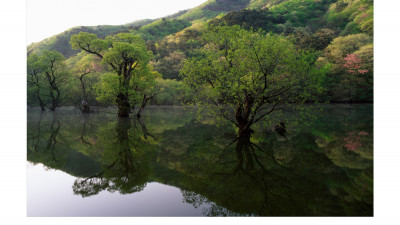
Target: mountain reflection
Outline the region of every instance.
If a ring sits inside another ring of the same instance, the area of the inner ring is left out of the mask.
[[[190,114],[182,110],[174,108],[149,109],[141,120],[124,118],[117,119],[115,115],[101,114],[82,115],[73,111],[61,111],[57,114],[53,113],[28,112],[28,161],[35,163],[41,163],[50,168],[64,171],[76,177],[72,188],[74,193],[83,197],[93,196],[104,190],[126,194],[142,191],[146,187],[146,183],[155,181],[180,188],[185,202],[195,207],[204,207],[203,214],[209,216],[354,216],[371,216],[373,211],[372,122],[369,115],[370,108],[361,108],[355,111],[350,111],[352,118],[346,120],[347,109],[332,113],[331,109],[318,116],[309,127],[300,127],[287,125],[285,137],[279,136],[272,126],[266,130],[257,128],[252,137],[236,138],[234,129],[229,126],[218,126],[208,123],[194,122]]]

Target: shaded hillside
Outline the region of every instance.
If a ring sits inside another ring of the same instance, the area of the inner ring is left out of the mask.
[[[192,9],[186,13],[179,17],[179,19],[181,19],[191,21],[204,21],[208,19],[210,19],[222,13],[224,13],[235,10],[239,10],[247,7],[250,1],[248,0],[209,0],[201,5]]]

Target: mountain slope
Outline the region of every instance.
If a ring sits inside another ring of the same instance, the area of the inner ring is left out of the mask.
[[[143,28],[144,34],[141,36],[148,40],[159,39],[165,36],[179,31],[191,25],[183,22],[174,22],[171,24],[178,25],[173,29],[165,28],[172,23],[159,24],[161,19],[144,19],[118,26],[100,25],[102,26],[81,26],[72,28],[62,33],[53,36],[36,43],[30,44],[27,48],[28,54],[34,53],[38,53],[44,50],[55,50],[63,54],[67,58],[79,52],[79,51],[71,49],[69,42],[71,36],[82,31],[96,34],[100,39],[110,35],[122,32],[127,32],[142,33],[140,32],[133,32],[148,24],[147,28]],[[287,0],[209,0],[201,5],[192,9],[187,10],[183,10],[169,16],[162,18],[169,20],[177,19],[186,21],[191,23],[201,21],[206,21],[219,15],[225,13],[235,10],[239,10],[247,8],[258,8],[266,6],[271,6]],[[152,33],[157,33],[161,35],[155,38],[149,38]],[[148,28],[153,29],[150,33]]]
[[[71,35],[76,34],[82,31],[96,34],[100,39],[110,35],[123,32],[129,32],[141,35],[146,40],[157,41],[169,35],[177,33],[199,22],[206,22],[222,14],[225,15],[229,12],[235,11],[239,13],[229,15],[229,17],[237,21],[235,24],[250,26],[257,28],[267,27],[266,31],[271,31],[279,33],[291,33],[294,27],[316,26],[317,27],[326,26],[339,29],[343,35],[362,31],[372,35],[373,29],[373,0],[208,0],[208,1],[194,8],[187,10],[183,10],[169,16],[155,20],[149,19],[140,20],[120,26],[84,26],[72,28],[64,32],[28,46],[28,54],[40,52],[44,50],[55,50],[61,53],[67,58],[75,54],[80,51],[71,49],[69,42]],[[264,9],[261,11],[242,11],[243,9],[250,10],[255,10]],[[270,29],[272,22],[275,29]],[[254,21],[261,25],[256,27]]]

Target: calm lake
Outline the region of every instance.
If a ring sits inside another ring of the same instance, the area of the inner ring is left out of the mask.
[[[212,120],[195,121],[195,115],[181,107],[148,107],[141,118],[118,119],[114,110],[104,109],[89,115],[84,115],[77,109],[63,108],[55,112],[41,112],[36,109],[28,109],[27,158],[27,216],[373,216],[373,105],[333,105],[321,106],[306,123],[287,123],[287,135],[281,136],[273,128],[280,122],[280,118],[270,118],[270,122],[253,127],[255,131],[249,141],[236,140],[235,129],[232,125],[215,125]]]

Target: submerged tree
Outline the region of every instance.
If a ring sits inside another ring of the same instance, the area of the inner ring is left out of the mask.
[[[95,82],[98,80],[98,76],[94,75],[101,70],[101,66],[100,68],[99,62],[96,62],[96,57],[90,54],[82,53],[77,55],[78,59],[72,63],[73,65],[71,69],[72,73],[79,79],[82,94],[80,106],[83,113],[91,113],[89,99],[90,94],[94,91]]]
[[[153,66],[149,65],[144,72],[146,73],[145,79],[141,79],[141,81],[136,82],[135,90],[140,93],[140,96],[139,96],[141,100],[140,107],[136,115],[139,119],[141,116],[141,114],[144,110],[149,101],[159,94],[161,90],[161,86],[157,80],[161,79],[162,75],[156,71],[153,70]]]
[[[42,69],[40,63],[40,56],[36,54],[32,54],[28,56],[27,63],[27,72],[28,96],[31,95],[35,95],[37,99],[42,111],[45,111],[45,105],[43,101],[42,96],[41,90],[44,89],[44,77],[42,73]]]
[[[66,84],[67,78],[67,73],[64,62],[64,56],[60,53],[56,51],[51,51],[45,50],[39,55],[32,54],[28,58],[28,84],[36,86],[36,94],[38,98],[40,106],[44,111],[44,104],[41,98],[41,90],[47,90],[51,100],[50,110],[54,111],[54,110],[60,106],[62,85]]]
[[[146,45],[143,39],[138,36],[126,33],[120,33],[114,36],[109,36],[104,40],[98,39],[96,35],[84,32],[81,32],[77,35],[73,35],[71,38],[71,44],[73,49],[80,49],[88,53],[93,54],[101,58],[103,63],[109,66],[109,68],[117,75],[114,79],[117,91],[115,94],[113,103],[118,106],[118,117],[129,117],[129,113],[131,108],[129,98],[132,92],[132,87],[135,85],[131,83],[140,80],[140,77],[148,75],[142,72],[147,66],[150,56],[150,55],[146,50]]]
[[[252,132],[251,125],[261,120],[274,111],[283,110],[291,110],[298,107],[306,101],[312,100],[316,93],[322,91],[321,84],[324,72],[314,66],[315,58],[304,52],[298,51],[292,42],[280,36],[258,32],[247,31],[237,26],[222,26],[220,27],[213,27],[204,35],[204,39],[207,44],[201,50],[204,56],[203,58],[193,58],[186,61],[181,71],[182,76],[188,92],[194,92],[193,101],[212,116],[222,117],[234,123],[239,129],[239,136],[249,136]]]
[[[67,74],[65,67],[64,61],[64,57],[60,52],[54,51],[44,51],[42,54],[42,61],[44,68],[44,72],[48,82],[49,88],[49,92],[52,102],[49,110],[54,110],[59,107],[61,94],[61,86],[66,82]]]

